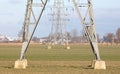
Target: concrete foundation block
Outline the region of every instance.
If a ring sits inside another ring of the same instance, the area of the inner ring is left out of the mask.
[[[51,49],[51,46],[48,46],[48,49]]]
[[[102,69],[106,70],[106,66],[105,61],[100,61],[102,60],[98,61],[100,60],[95,60],[93,61],[91,66],[95,69]]]
[[[67,49],[71,49],[70,46],[67,46]]]
[[[25,59],[21,60],[19,60],[15,61],[15,63],[14,68],[17,69],[26,69],[27,65],[28,67],[27,60]]]

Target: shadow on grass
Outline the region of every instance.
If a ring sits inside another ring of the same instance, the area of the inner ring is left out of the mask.
[[[0,66],[1,68],[10,69],[14,69],[14,68],[13,64],[12,66]]]
[[[62,66],[58,65],[34,65],[26,67],[29,69],[30,67],[30,69],[39,68],[52,68],[53,69],[57,67],[58,68],[66,68],[70,69],[69,68],[81,70],[79,69],[83,70],[82,69],[86,70],[91,69],[89,70],[94,69],[90,66],[86,66],[80,65],[82,66],[77,66],[69,65],[71,66],[65,65]],[[0,66],[0,68],[9,69],[14,69],[14,65],[11,65],[7,66]]]
[[[84,69],[88,70],[89,69],[93,69],[93,67],[89,66],[61,66],[64,67],[77,69]]]
[[[89,66],[86,66],[81,68],[85,69],[95,69],[93,67]]]
[[[86,66],[71,66],[71,68],[75,68],[78,69],[76,68],[81,69],[94,69],[92,67]]]

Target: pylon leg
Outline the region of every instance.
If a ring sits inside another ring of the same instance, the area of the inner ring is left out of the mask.
[[[92,9],[92,0],[85,0],[88,2],[85,4],[81,4],[81,5],[77,2],[74,0],[73,1],[74,5],[77,11],[78,15],[83,27],[83,32],[84,30],[85,35],[91,46],[93,53],[95,57],[95,61],[93,61],[92,66],[93,67],[95,68],[93,69],[106,69],[106,66],[104,61],[101,61],[101,59],[99,53],[98,44],[97,40],[97,36],[94,24],[93,7]],[[86,13],[87,14],[83,17],[81,14],[79,7],[86,7],[87,8]]]
[[[23,42],[21,52],[20,59],[16,61],[15,60],[15,64],[14,68],[21,69],[19,68],[25,69],[27,65],[27,60],[25,59],[24,58],[26,52],[31,40],[38,25],[39,21],[41,18],[43,12],[46,6],[48,0],[42,1],[44,0],[40,0],[41,3],[39,3],[41,10],[39,15],[37,19],[37,17],[35,17],[33,10],[33,8],[34,4],[37,4],[32,2],[34,1],[32,0],[28,0],[27,3],[26,13],[25,18],[24,27],[23,38]],[[33,25],[31,33],[29,32],[30,26],[29,28],[30,24],[32,24]],[[34,19],[34,23],[33,21],[31,21],[32,16],[31,18],[32,15]]]
[[[21,51],[20,60],[24,59],[24,56],[27,49],[28,43],[29,42],[23,42]]]

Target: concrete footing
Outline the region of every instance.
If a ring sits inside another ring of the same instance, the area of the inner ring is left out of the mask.
[[[97,60],[93,60],[92,63],[91,67],[93,67],[95,69],[101,69],[106,70],[106,66],[105,61]]]
[[[51,49],[51,46],[48,46],[48,49]]]
[[[70,46],[67,46],[67,49],[71,49]]]
[[[19,60],[15,61],[15,63],[14,68],[17,69],[26,69],[27,65],[28,67],[27,60],[25,59],[21,60]]]

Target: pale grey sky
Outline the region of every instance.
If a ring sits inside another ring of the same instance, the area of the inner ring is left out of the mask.
[[[12,37],[17,36],[18,32],[19,32],[23,25],[25,12],[26,8],[26,4],[27,0],[0,0],[0,34],[6,35]],[[107,33],[109,32],[113,32],[114,33],[116,29],[120,27],[120,5],[119,7],[120,0],[93,0],[93,5],[95,18],[95,22],[97,30],[97,33],[101,35],[102,36]],[[47,29],[45,28],[49,25],[41,22],[40,26],[41,26],[40,30],[38,31],[42,31],[41,32],[40,36],[46,36],[48,33]],[[75,28],[79,29],[77,25],[73,26],[71,26],[70,29],[74,29]],[[44,19],[43,22],[45,21]],[[74,20],[73,23],[75,22]],[[43,24],[45,25],[42,25]]]

